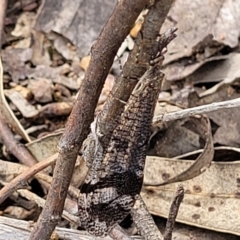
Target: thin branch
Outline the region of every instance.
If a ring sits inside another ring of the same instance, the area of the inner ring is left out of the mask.
[[[159,122],[164,122],[171,121],[188,117],[199,114],[202,114],[210,112],[215,111],[222,109],[226,109],[238,107],[240,106],[240,98],[236,98],[236,99],[225,101],[208,104],[192,108],[190,108],[174,112],[164,114],[156,116],[153,119],[153,123],[155,124]]]
[[[39,207],[43,207],[46,201],[45,200],[34,193],[31,192],[25,189],[20,189],[16,191],[23,197],[31,201],[34,201]],[[77,224],[78,224],[78,217],[75,216],[64,210],[62,216],[65,219],[72,223]]]
[[[0,160],[0,174],[4,174],[5,175],[10,174],[11,171],[13,175],[14,174],[18,174],[19,175],[10,182],[11,183],[6,183],[2,181],[0,181],[3,186],[4,186],[0,191],[0,203],[6,199],[11,194],[18,189],[28,187],[27,182],[29,179],[34,177],[39,180],[46,185],[46,183],[51,184],[52,180],[52,177],[48,176],[45,172],[39,173],[41,171],[45,168],[51,165],[55,164],[56,159],[57,157],[57,153],[50,157],[29,168],[20,164],[8,162]],[[71,212],[75,211],[77,207],[77,203],[71,199],[76,199],[78,198],[79,190],[73,186],[70,185],[68,189],[68,193],[71,198],[66,198],[65,204],[64,207],[67,211]]]
[[[23,144],[21,144],[17,141],[12,132],[9,128],[4,119],[0,115],[0,130],[1,136],[3,143],[7,148],[19,161],[25,165],[30,166],[32,166],[38,162],[35,159]]]
[[[205,150],[203,149],[200,149],[196,150],[183,154],[173,157],[173,159],[183,159],[187,157],[192,156],[196,154],[202,153]],[[223,146],[217,146],[219,147],[214,147],[215,152],[217,150],[226,150],[240,152],[240,148],[235,147]]]
[[[113,62],[116,53],[121,44],[128,34],[138,16],[142,10],[147,4],[148,0],[129,1],[131,0],[121,0],[118,4],[102,31],[99,37],[91,50],[91,60],[84,79],[81,86],[77,100],[69,117],[66,127],[59,144],[59,154],[54,171],[53,177],[53,181],[50,188],[44,208],[39,218],[35,228],[32,232],[30,238],[32,240],[45,240],[49,239],[54,229],[61,217],[65,200],[72,175],[77,156],[84,139],[86,138],[89,131],[90,124],[93,120],[95,108],[102,88],[106,77]]]
[[[179,185],[177,191],[176,195],[171,205],[169,213],[169,217],[168,217],[166,226],[164,236],[164,240],[171,240],[172,238],[172,234],[175,223],[175,220],[177,216],[179,209],[181,203],[184,197],[184,189],[182,185]]]
[[[15,191],[28,185],[27,182],[27,180],[35,175],[35,174],[44,169],[48,166],[54,163],[57,156],[57,154],[54,154],[54,155],[48,158],[44,161],[42,161],[33,166],[22,173],[15,178],[0,190],[0,204]]]

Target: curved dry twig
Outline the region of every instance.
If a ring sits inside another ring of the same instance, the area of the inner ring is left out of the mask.
[[[174,177],[171,178],[161,183],[152,183],[144,182],[145,187],[146,186],[161,186],[172,183],[176,182],[185,181],[189,179],[193,178],[199,175],[207,169],[210,165],[214,155],[214,149],[212,136],[210,122],[208,118],[206,116],[202,115],[202,116],[198,117],[200,116],[191,117],[191,126],[189,123],[188,126],[190,128],[194,128],[194,129],[205,141],[205,145],[204,150],[198,157],[194,163],[187,169],[183,172]]]
[[[208,104],[191,108],[189,108],[181,110],[174,112],[164,114],[156,116],[153,119],[153,123],[156,124],[159,122],[164,122],[171,121],[184,118],[189,117],[200,114],[204,114],[210,112],[217,111],[217,110],[233,108],[238,107],[240,106],[240,98],[236,98],[236,99]]]
[[[175,223],[175,220],[177,216],[179,209],[181,203],[184,197],[184,189],[182,185],[180,184],[177,189],[176,196],[175,196],[170,208],[169,215],[168,217],[166,226],[164,234],[164,240],[172,240],[172,234]]]
[[[26,184],[27,186],[27,180],[35,175],[35,174],[44,169],[50,165],[54,163],[57,157],[57,154],[54,154],[54,155],[48,158],[44,161],[42,161],[31,167],[15,178],[0,190],[0,204],[15,191],[21,188],[25,188]]]

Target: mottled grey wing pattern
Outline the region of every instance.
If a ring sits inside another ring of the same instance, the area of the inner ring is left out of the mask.
[[[161,82],[164,76],[160,71],[160,66],[156,65],[147,70],[139,81],[134,90],[127,103],[118,125],[112,134],[109,145],[103,156],[96,157],[94,161],[95,166],[90,169],[85,181],[80,190],[79,205],[79,215],[81,226],[90,233],[96,236],[105,236],[115,224],[121,222],[129,213],[134,204],[134,197],[140,193],[143,179],[143,173],[149,136],[153,113],[161,87]]]

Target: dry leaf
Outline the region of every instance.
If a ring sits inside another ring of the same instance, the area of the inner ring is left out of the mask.
[[[219,81],[223,79],[223,76],[216,71],[215,68],[222,72],[221,67],[222,62],[229,57],[226,55],[224,56],[214,56],[196,63],[191,64],[183,62],[180,60],[171,64],[166,66],[163,70],[165,74],[168,81],[175,81],[180,80],[187,77],[194,83],[200,83],[212,81],[211,82]]]
[[[30,74],[34,72],[34,69],[31,69],[29,66],[25,65],[25,61],[30,61],[32,56],[32,49],[29,48],[25,49],[14,49],[16,48],[10,49],[11,48],[2,50],[2,58],[4,69],[4,71],[9,73],[11,75],[13,82],[18,83],[20,79],[24,79]]]
[[[49,134],[26,145],[27,148],[35,158],[38,162],[49,157],[57,153],[57,145],[62,135],[63,130],[62,130],[55,133]],[[77,187],[79,187],[82,183],[86,176],[87,171],[88,169],[86,166],[85,161],[80,157],[79,156],[76,162],[73,175],[71,181],[71,185]],[[48,167],[48,172],[52,172],[52,167]],[[1,173],[1,166],[0,168],[0,175]]]
[[[233,109],[222,109],[218,111],[212,112],[207,114],[214,123],[218,125],[218,127],[215,132],[213,136],[214,143],[220,144],[221,145],[225,145],[229,146],[238,147],[240,146],[240,133],[239,135],[240,129],[240,125],[239,121],[240,117],[240,110],[239,108],[235,108],[233,112]]]
[[[23,12],[17,20],[17,22],[14,29],[11,33],[12,35],[16,37],[23,38],[22,40],[18,41],[16,45],[13,47],[17,48],[22,49],[20,48],[26,49],[30,47],[31,43],[31,36],[32,26],[36,16],[37,15],[33,12]]]
[[[30,118],[36,117],[38,115],[39,111],[26,100],[22,94],[14,89],[10,89],[8,90],[4,90],[5,95],[10,99],[12,103],[16,106],[23,116],[23,117]]]
[[[14,87],[14,90],[18,91],[26,100],[30,100],[33,96],[33,95],[30,89],[28,88],[26,88],[20,85],[16,85],[18,86]]]
[[[4,240],[17,239],[25,240],[29,240],[30,234],[31,231],[34,226],[28,221],[26,221],[15,219],[0,216],[0,230],[1,236],[4,236]],[[86,231],[81,231],[73,229],[56,227],[56,230],[55,230],[58,235],[60,239],[67,240],[93,240],[93,237],[89,235]],[[111,240],[113,239],[109,237],[105,237],[101,239],[104,240]],[[138,240],[142,238],[137,237],[133,237],[133,239],[138,239]]]
[[[55,103],[51,103],[47,104],[41,108],[40,112],[41,116],[48,117],[64,116],[68,116],[71,112],[73,105],[73,103],[71,102],[57,102]]]
[[[61,35],[60,35],[55,32],[51,32],[47,34],[47,38],[52,41],[53,41],[54,48],[62,55],[65,59],[70,60],[77,62],[79,62],[79,57],[76,50],[76,47],[70,43],[70,41]]]
[[[94,1],[83,1],[75,0],[71,1],[65,0],[59,0],[53,3],[51,0],[45,0],[44,3],[35,25],[35,29],[42,32],[48,33],[52,31],[57,33],[63,36],[71,41],[77,47],[77,51],[80,57],[85,56],[89,54],[90,48],[98,36],[104,24],[112,12],[114,8],[117,1],[108,0]],[[52,14],[54,10],[54,14]]]
[[[185,123],[189,129],[195,131],[199,134],[200,138],[204,140],[205,142],[204,151],[201,153],[193,164],[193,165],[181,172],[177,172],[179,173],[175,176],[173,176],[165,175],[165,177],[164,182],[160,183],[153,183],[151,180],[151,183],[146,180],[144,183],[146,185],[152,185],[158,186],[165,185],[171,183],[183,181],[193,178],[203,173],[210,165],[213,158],[214,150],[211,132],[210,122],[208,118],[206,116],[202,116],[200,117],[195,117],[189,118],[192,120]],[[169,144],[165,138],[164,143],[166,140],[166,145]]]
[[[45,37],[43,33],[32,30],[32,43],[31,48],[33,52],[32,56],[31,61],[35,66],[40,65],[47,65],[47,66],[51,65],[52,61],[50,60],[50,56],[48,52],[48,44],[45,43]]]
[[[240,198],[239,175],[240,161],[234,162],[213,162],[210,168],[198,176],[182,183],[185,190],[185,195],[178,213],[177,221],[190,225],[196,226],[217,231],[235,234],[240,236],[240,219],[239,210]],[[145,172],[145,182],[154,184],[162,179],[163,181],[167,177],[171,178],[175,176],[186,169],[191,168],[195,161],[185,160],[167,159],[156,157],[147,157]],[[151,212],[156,215],[167,217],[170,205],[178,185],[177,183],[156,187],[143,187],[142,196],[148,207]]]
[[[161,31],[162,32],[171,27],[175,26],[179,27],[177,41],[173,41],[169,44],[168,49],[169,50],[166,56],[166,63],[186,56],[190,56],[194,48],[210,34],[213,34],[213,39],[220,43],[227,45],[233,48],[237,46],[238,42],[240,23],[240,14],[239,16],[240,1],[222,0],[176,0],[171,9]],[[207,45],[211,44],[211,42]]]
[[[82,72],[79,73],[77,77],[77,75],[74,77],[66,77],[62,74],[66,74],[66,72],[70,72],[71,70],[69,65],[68,64],[64,64],[63,66],[57,67],[54,68],[49,66],[43,65],[38,65],[31,74],[28,75],[28,78],[32,78],[36,79],[41,78],[50,79],[55,83],[61,84],[69,88],[69,89],[78,90],[81,84],[81,82],[84,76],[84,73]]]
[[[86,72],[87,69],[90,61],[91,57],[89,54],[88,56],[84,56],[81,60],[80,63],[80,67]]]
[[[37,80],[30,80],[28,87],[30,89],[31,89],[34,96],[34,98],[37,102],[44,103],[51,102],[52,100],[52,92],[51,81],[50,81],[47,79],[41,78]]]
[[[213,231],[187,225],[179,223],[175,223],[174,228],[172,235],[172,239],[175,240],[210,240],[214,239],[219,240],[237,240],[240,238],[237,236],[220,232]],[[164,220],[163,222],[161,218],[155,218],[155,221],[158,227],[164,232],[165,226]]]
[[[50,134],[39,139],[35,140],[30,143],[26,144],[26,146],[27,148],[38,162],[51,156],[57,152],[57,144],[59,141],[63,131],[58,131],[58,132]]]

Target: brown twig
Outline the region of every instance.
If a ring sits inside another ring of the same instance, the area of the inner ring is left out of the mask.
[[[135,21],[143,8],[147,5],[148,1],[144,0],[133,1],[127,0],[123,0],[118,3],[112,15],[109,19],[91,50],[91,60],[80,90],[78,97],[67,123],[65,130],[59,144],[59,154],[54,171],[53,179],[44,208],[38,220],[36,227],[30,236],[31,240],[40,240],[49,239],[62,214],[64,203],[78,153],[83,141],[89,132],[89,128],[94,116],[94,112],[104,81],[113,62],[115,54],[132,27]]]
[[[17,190],[20,195],[25,198],[31,201],[34,201],[39,207],[43,207],[45,203],[45,200],[37,195],[37,194],[31,192],[25,189],[21,189]],[[63,213],[63,218],[64,218],[70,222],[76,224],[78,223],[78,218],[67,211],[64,210]]]
[[[0,160],[0,174],[6,175],[10,174],[19,175],[9,183],[7,183],[0,181],[4,187],[0,192],[0,205],[2,201],[3,201],[15,191],[26,186],[29,179],[34,177],[49,187],[52,181],[52,177],[48,176],[47,174],[43,172],[40,173],[38,172],[49,166],[55,164],[56,159],[58,154],[54,154],[54,155],[44,160],[34,166],[30,168],[26,166],[16,163],[5,161]],[[76,202],[71,199],[78,199],[79,190],[73,186],[70,185],[68,189],[68,193],[71,198],[66,198],[64,208],[69,212],[75,212],[76,208]]]
[[[54,154],[54,155],[50,157],[44,161],[42,161],[31,167],[27,170],[22,173],[15,178],[4,187],[0,190],[0,204],[15,191],[21,188],[26,188],[24,187],[28,185],[26,181],[40,171],[44,169],[48,166],[52,164],[55,160],[57,156],[57,154]]]
[[[209,104],[204,105],[191,108],[189,108],[173,112],[163,114],[155,116],[153,119],[153,123],[164,122],[171,121],[188,117],[196,115],[201,114],[207,113],[223,109],[227,109],[239,107],[240,105],[240,98],[238,98],[234,99],[220,102],[216,102]]]
[[[19,143],[14,136],[12,132],[7,125],[1,115],[0,117],[0,130],[1,136],[3,143],[12,154],[23,164],[29,166],[33,166],[37,162],[24,145]]]
[[[175,220],[177,216],[179,209],[181,203],[184,197],[184,189],[182,185],[179,185],[177,191],[176,195],[171,205],[169,213],[169,217],[168,217],[166,226],[164,236],[164,240],[171,240],[172,238],[172,234],[175,223]]]

